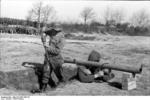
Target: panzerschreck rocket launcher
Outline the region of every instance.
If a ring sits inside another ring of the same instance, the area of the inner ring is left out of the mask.
[[[75,63],[73,64],[88,66],[97,67],[101,69],[109,69],[109,72],[111,72],[111,70],[123,71],[124,72],[132,73],[133,76],[137,75],[135,74],[140,74],[142,71],[142,65],[138,67],[129,66],[125,65],[118,65],[107,63],[96,62],[90,61],[85,61],[73,59],[64,59],[64,62],[67,63]]]

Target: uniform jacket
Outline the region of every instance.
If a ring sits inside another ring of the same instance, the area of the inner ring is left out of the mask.
[[[63,48],[65,43],[64,34],[63,32],[60,32],[55,35],[56,36],[50,37],[48,47],[47,45],[47,50],[50,58],[55,61],[57,60],[58,63],[58,60],[61,60],[62,63],[62,59],[63,59],[61,55],[61,52]],[[46,36],[41,38],[44,38],[42,39],[45,44],[46,42]]]

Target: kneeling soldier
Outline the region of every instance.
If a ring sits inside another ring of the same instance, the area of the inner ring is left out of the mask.
[[[88,83],[96,81],[96,82],[100,82],[104,81],[106,82],[113,78],[114,76],[114,74],[112,73],[108,73],[110,72],[106,69],[100,70],[102,69],[92,66],[78,66],[78,79],[82,82]],[[101,57],[101,56],[97,51],[93,50],[90,54],[88,58],[88,62],[89,61],[99,62]]]

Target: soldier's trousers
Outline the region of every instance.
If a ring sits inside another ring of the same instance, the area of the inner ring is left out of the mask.
[[[42,79],[42,83],[47,84],[49,83],[51,85],[57,85],[59,81],[62,81],[62,77],[61,73],[62,67],[62,60],[60,60],[62,59],[58,60],[55,58],[50,58],[51,60],[51,62],[48,62],[46,59],[46,57],[44,61],[43,72]]]

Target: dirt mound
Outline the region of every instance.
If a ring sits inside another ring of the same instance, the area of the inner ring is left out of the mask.
[[[16,89],[25,90],[30,90],[32,88],[37,88],[38,86],[38,79],[36,75],[35,74],[34,70],[30,69],[28,69],[26,70],[13,71],[9,72],[0,72],[0,77],[1,79],[0,84],[0,88],[8,87],[12,87]]]

